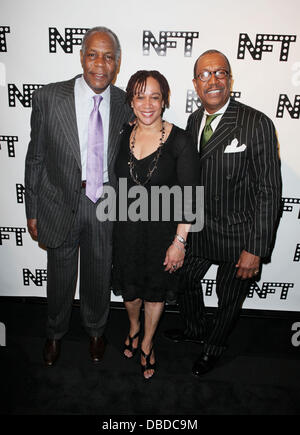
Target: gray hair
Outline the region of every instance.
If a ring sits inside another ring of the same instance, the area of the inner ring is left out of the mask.
[[[194,78],[196,78],[196,73],[198,60],[205,55],[210,54],[218,54],[222,55],[225,59],[228,66],[229,76],[231,76],[232,72],[230,63],[228,59],[225,54],[219,51],[220,50],[213,49],[209,49],[201,54],[197,59],[194,65]]]
[[[92,34],[97,33],[105,33],[109,35],[113,40],[115,44],[115,53],[117,62],[120,58],[121,54],[121,48],[119,40],[117,36],[113,31],[106,27],[102,26],[98,26],[90,29],[85,33],[82,42],[81,51],[82,49],[83,54],[85,53],[86,43],[87,40]]]

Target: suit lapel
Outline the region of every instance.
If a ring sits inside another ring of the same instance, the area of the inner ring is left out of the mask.
[[[198,139],[200,127],[204,112],[204,108],[202,106],[197,112],[195,118],[194,125],[192,131],[193,139],[195,144],[196,144],[198,150]]]
[[[122,99],[118,89],[115,86],[111,85],[110,108],[110,121],[109,128],[108,151],[108,168],[114,160],[115,155],[118,151],[117,146],[120,133],[124,120],[124,99]]]
[[[200,160],[204,159],[208,157],[219,148],[220,144],[222,147],[229,135],[231,135],[234,131],[239,129],[241,127],[237,124],[238,112],[238,105],[232,98],[227,109],[223,115],[221,120],[218,125],[217,128],[210,139],[207,143],[203,150],[201,151],[201,155]]]
[[[80,148],[78,132],[76,116],[74,91],[75,81],[78,76],[73,79],[63,83],[60,87],[57,93],[56,98],[56,108],[55,108],[62,130],[63,130],[69,145],[72,150],[73,154],[80,169],[81,169],[81,163]]]

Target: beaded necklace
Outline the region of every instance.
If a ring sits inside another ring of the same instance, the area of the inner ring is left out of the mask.
[[[159,140],[159,144],[157,149],[155,152],[154,157],[151,161],[149,165],[148,170],[145,181],[143,182],[140,181],[135,170],[134,155],[133,151],[134,149],[136,138],[136,133],[138,126],[138,124],[135,125],[133,132],[130,146],[129,159],[128,163],[129,167],[129,171],[132,179],[136,184],[144,186],[149,182],[151,178],[153,173],[157,168],[158,161],[160,157],[161,153],[162,146],[164,142],[165,132],[165,122],[166,121],[162,120],[161,136]]]

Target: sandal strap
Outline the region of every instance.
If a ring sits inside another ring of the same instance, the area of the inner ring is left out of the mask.
[[[129,350],[131,352],[135,351],[138,348],[133,348],[133,340],[136,338],[140,335],[140,329],[135,335],[131,337],[128,333],[129,344],[125,344],[124,346],[124,350]]]
[[[149,354],[147,355],[141,348],[141,353],[144,358],[145,358],[146,362],[146,364],[144,365],[141,364],[142,369],[143,371],[150,370],[155,370],[156,366],[156,365],[155,361],[152,365],[152,363],[150,363],[150,359],[153,349],[153,347],[152,347]]]
[[[140,329],[135,335],[131,337],[132,336],[128,335],[129,340],[132,341],[140,335]]]

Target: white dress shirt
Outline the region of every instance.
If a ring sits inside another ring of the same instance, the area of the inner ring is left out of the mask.
[[[93,96],[96,95],[86,82],[83,76],[76,79],[74,91],[75,99],[75,106],[80,149],[81,156],[82,176],[82,180],[86,180],[86,164],[87,158],[88,136],[88,130],[89,118],[94,106]],[[110,102],[110,85],[101,95],[103,99],[99,106],[99,111],[102,119],[104,138],[104,148],[103,171],[103,182],[108,182],[107,154],[108,148],[109,126]]]
[[[198,151],[200,151],[200,144],[202,132],[206,122],[206,116],[209,115],[221,114],[221,116],[217,116],[211,123],[210,125],[214,133],[219,123],[229,104],[230,100],[230,98],[229,98],[225,105],[220,109],[216,112],[212,114],[208,113],[205,109],[204,111],[204,115],[203,115],[199,131],[198,138]]]

